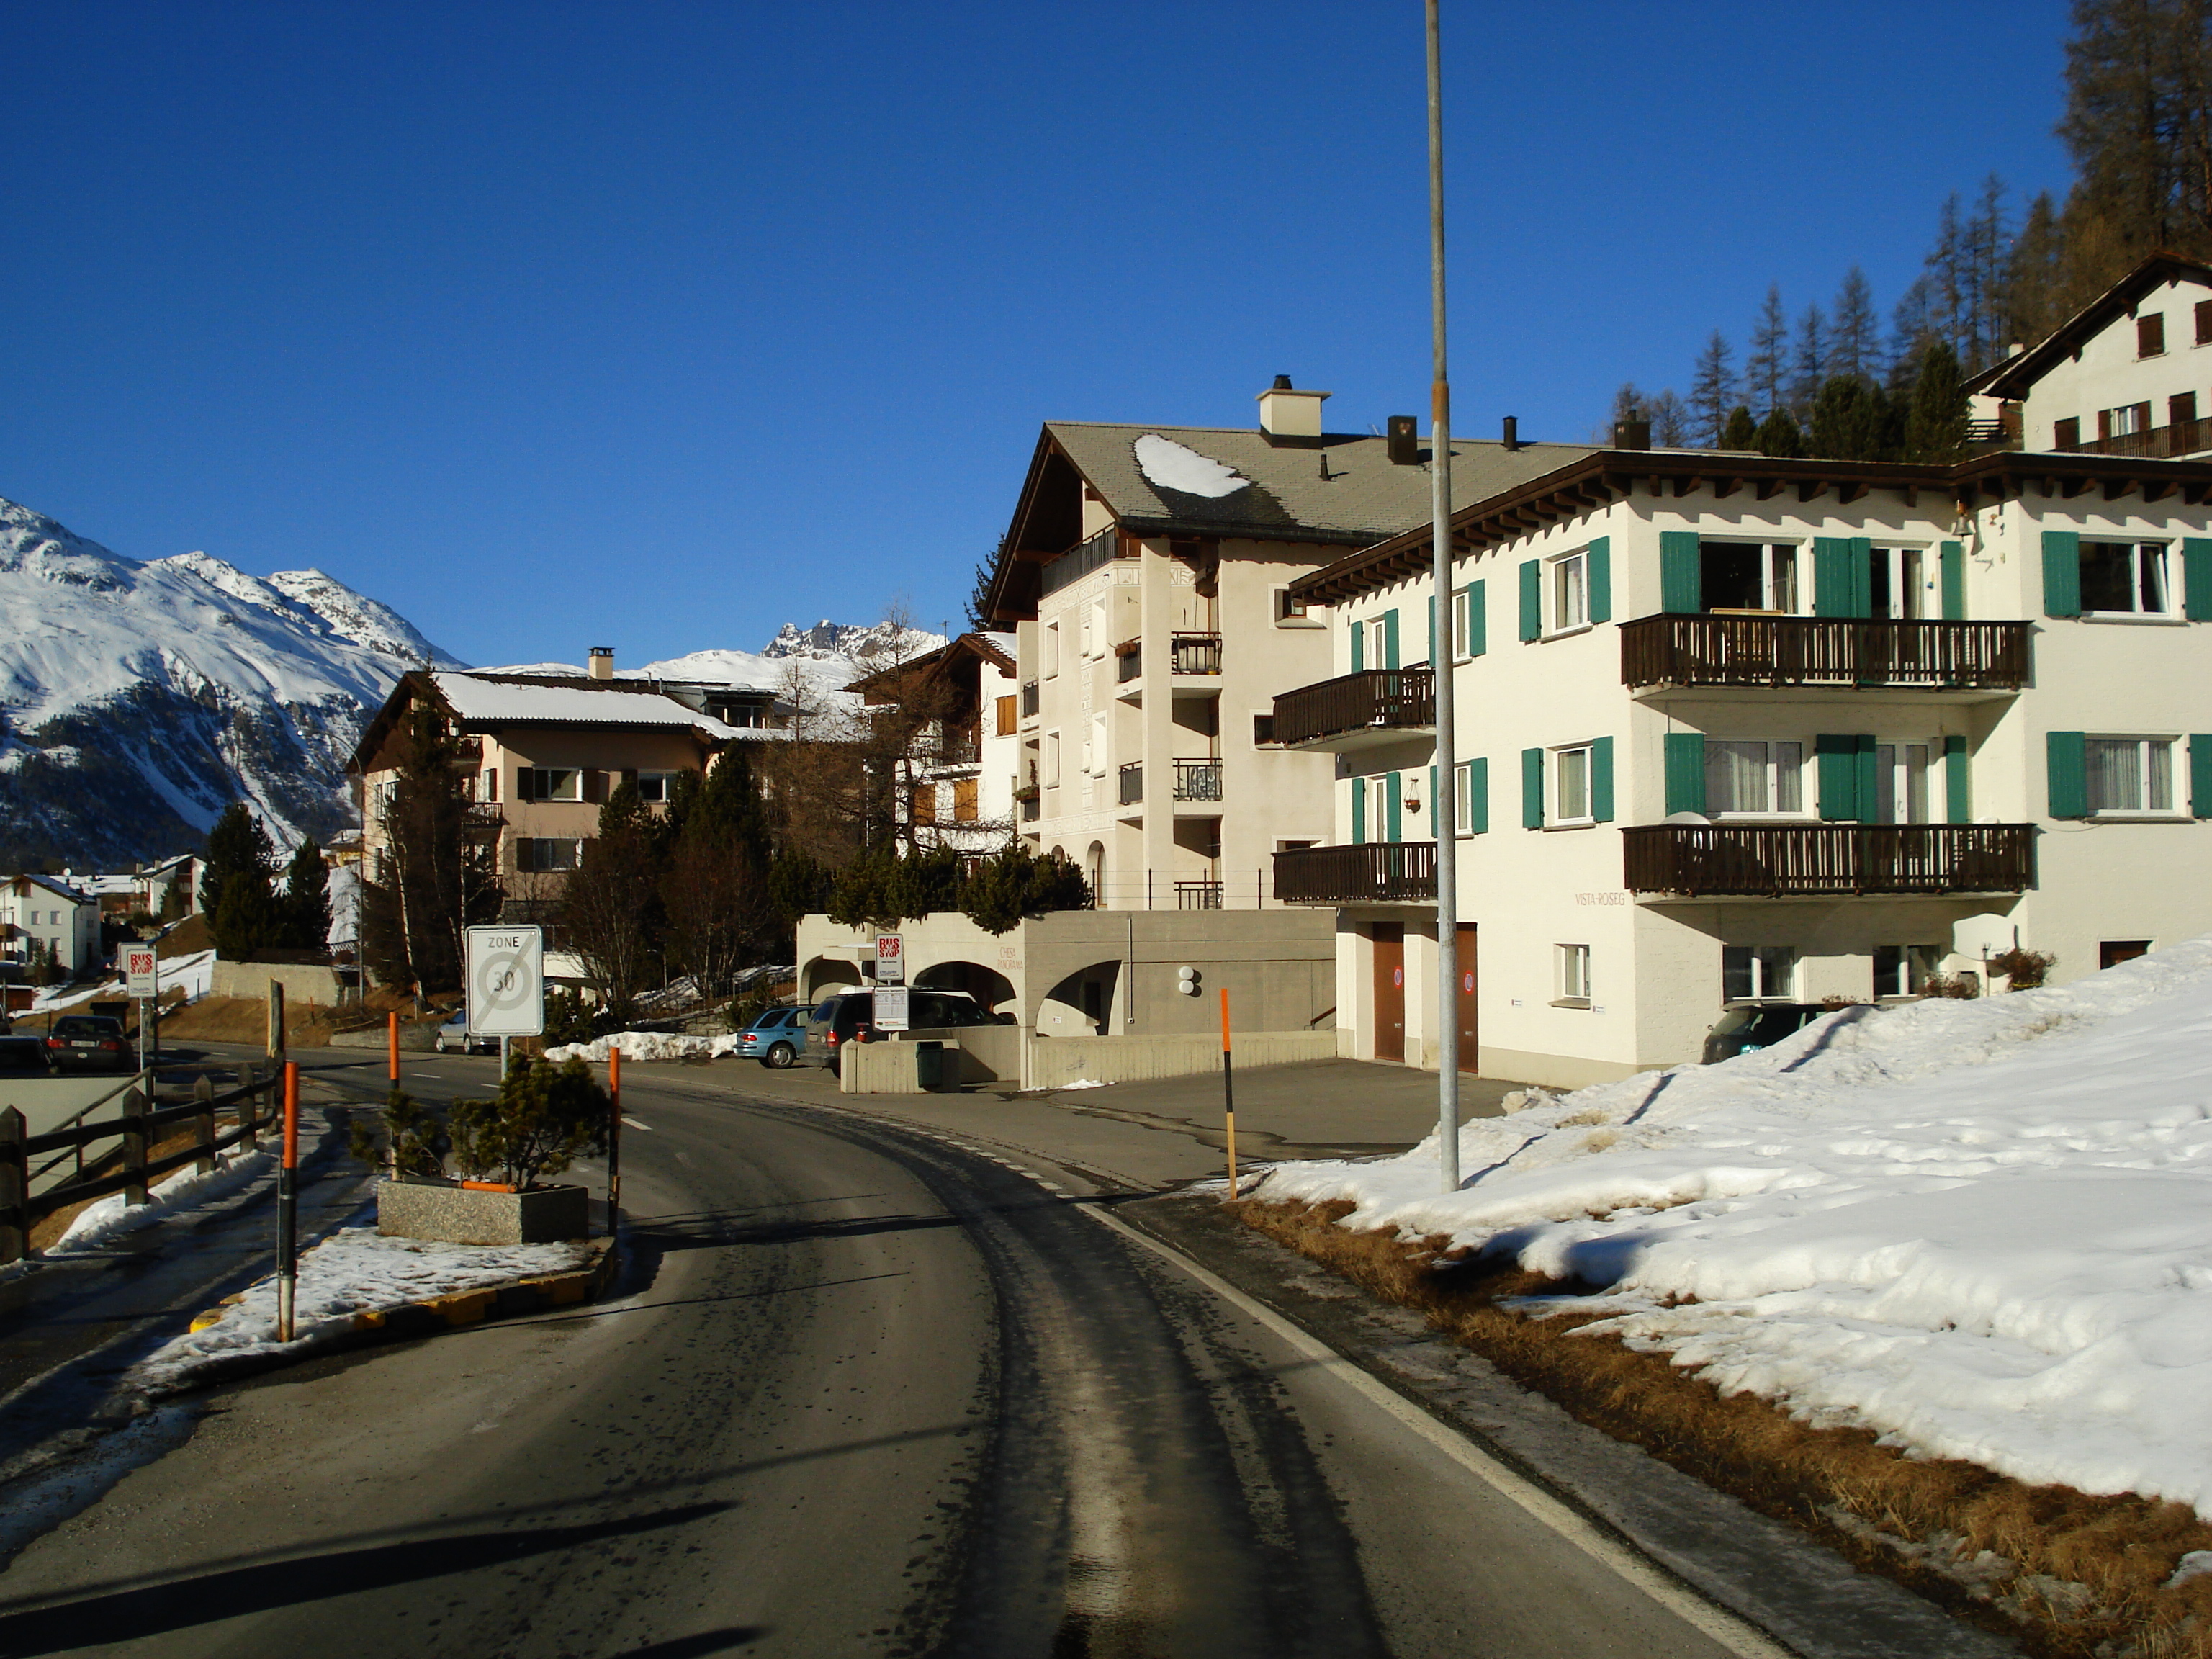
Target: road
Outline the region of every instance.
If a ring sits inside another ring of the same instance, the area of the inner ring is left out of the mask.
[[[632,1218],[633,1267],[610,1303],[319,1362],[213,1394],[190,1437],[27,1548],[0,1578],[0,1651],[269,1656],[1711,1656],[1748,1650],[1695,1608],[1553,1531],[1279,1330],[1101,1218],[1115,1206],[1074,1171],[1012,1165],[934,1135],[834,1110],[747,1098],[713,1073],[638,1067],[625,1081],[624,1204]],[[489,1088],[492,1061],[408,1056],[409,1084],[428,1097]]]

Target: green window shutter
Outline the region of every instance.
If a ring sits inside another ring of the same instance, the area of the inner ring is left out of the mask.
[[[1388,842],[1394,843],[1402,841],[1401,775],[1394,770],[1387,775],[1385,787],[1385,817]]]
[[[1829,822],[1853,822],[1859,818],[1857,740],[1853,734],[1818,734],[1815,742],[1819,817]]]
[[[1364,777],[1355,777],[1351,780],[1352,792],[1352,842],[1363,845],[1366,840],[1365,809],[1367,788]]]
[[[1522,755],[1522,823],[1526,829],[1541,829],[1545,822],[1544,787],[1544,751],[1540,747],[1525,749]]]
[[[1705,739],[1702,732],[1667,732],[1663,744],[1666,811],[1669,814],[1684,811],[1703,813],[1705,810]]]
[[[1610,544],[1608,537],[1593,538],[1587,550],[1588,619],[1594,623],[1602,623],[1612,620],[1610,583]]]
[[[1487,833],[1489,824],[1486,757],[1477,757],[1468,762],[1468,831],[1474,835]]]
[[[1443,659],[1438,655],[1437,605],[1436,598],[1432,594],[1426,602],[1427,617],[1427,659],[1432,669],[1442,665]]]
[[[1607,736],[1595,738],[1591,748],[1591,805],[1593,820],[1601,823],[1613,822],[1615,817],[1613,766],[1614,738]]]
[[[1946,621],[1958,621],[1966,619],[1964,550],[1962,544],[1955,541],[1943,541],[1940,548],[1942,616]]]
[[[2047,732],[2046,736],[2047,783],[2049,816],[2057,818],[2081,818],[2088,816],[2086,757],[2086,734],[2081,732]]]
[[[2079,534],[2074,532],[2045,531],[2041,537],[2045,615],[2054,617],[2078,617],[2081,613]]]
[[[1536,640],[1541,635],[1541,572],[1540,561],[1529,560],[1519,565],[1519,638],[1524,642]]]
[[[2212,734],[2192,734],[2187,738],[2191,815],[2199,817],[2212,817]]]
[[[1853,616],[1863,618],[1872,617],[1872,555],[1870,537],[1849,538],[1852,589]]]
[[[1469,584],[1466,590],[1468,621],[1468,653],[1471,658],[1486,653],[1486,591],[1485,580],[1478,580]]]
[[[1856,570],[1854,542],[1845,538],[1816,538],[1814,542],[1814,614],[1820,617],[1846,618],[1865,615],[1859,607],[1861,591],[1870,591],[1870,570],[1862,581]]]
[[[1401,666],[1400,638],[1400,614],[1397,609],[1394,608],[1384,614],[1384,645],[1385,660],[1380,666],[1395,671]]]
[[[1661,611],[1671,614],[1697,614],[1702,611],[1700,538],[1696,532],[1673,531],[1660,533],[1662,594]]]
[[[1355,618],[1351,624],[1351,671],[1355,673],[1364,672],[1364,635],[1366,631],[1364,623]]]
[[[1952,733],[1944,738],[1945,763],[1946,817],[1952,824],[1966,824],[1972,822],[1970,762],[1966,737]]]
[[[2190,620],[2212,620],[2212,539],[2185,538],[2182,543],[2184,583],[2184,613]]]

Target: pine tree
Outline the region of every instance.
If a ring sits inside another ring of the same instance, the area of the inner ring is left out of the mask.
[[[1829,374],[1874,381],[1880,378],[1881,364],[1879,345],[1879,325],[1873,304],[1870,287],[1862,269],[1855,264],[1844,279],[1832,308],[1828,345]]]
[[[1893,312],[1887,383],[1893,396],[1908,394],[1929,346],[1942,338],[1938,319],[1939,307],[1935,283],[1924,273],[1906,289]]]
[[[2073,36],[2067,44],[2068,107],[2057,130],[2074,156],[2077,177],[2064,214],[2069,251],[2089,256],[2075,262],[2065,307],[2078,304],[2146,253],[2160,247],[2200,257],[2212,252],[2212,45],[2203,0],[2075,0]]]
[[[1826,382],[1814,403],[1807,434],[1807,453],[1826,459],[1874,460],[1893,459],[1887,442],[1887,399],[1880,387],[1863,377],[1837,374]]]
[[[1800,428],[1786,407],[1778,407],[1759,426],[1752,446],[1763,454],[1781,459],[1792,459],[1802,456],[1805,452]]]
[[[1745,362],[1743,388],[1747,402],[1764,413],[1783,406],[1790,369],[1789,323],[1776,285],[1771,284],[1749,336],[1749,348]]]
[[[1955,461],[1964,453],[1970,402],[1958,357],[1948,343],[1939,342],[1928,348],[1914,384],[1905,422],[1905,459],[1912,461],[1945,464]]]
[[[280,919],[276,942],[287,948],[315,951],[327,947],[331,919],[328,894],[328,871],[321,849],[312,837],[303,840],[287,866],[286,878],[279,907]]]
[[[248,807],[240,802],[229,808],[210,834],[204,884],[205,904],[218,955],[231,961],[249,961],[258,950],[280,942],[285,916],[271,886],[275,864],[274,849],[266,831]]]
[[[2021,230],[2008,251],[2004,283],[2005,310],[2002,351],[2012,344],[2032,345],[2052,331],[2063,319],[2060,297],[2063,277],[2063,237],[2057,210],[2049,192],[2044,192],[2031,204]]]
[[[1804,419],[1828,374],[1829,337],[1826,316],[1818,304],[1808,305],[1800,318],[1792,359],[1792,374],[1787,405],[1796,420]]]
[[[1730,451],[1751,451],[1756,447],[1758,424],[1747,406],[1740,405],[1729,415],[1717,447]]]
[[[1736,399],[1736,381],[1733,368],[1733,352],[1724,337],[1716,329],[1698,357],[1688,397],[1693,432],[1698,441],[1707,447],[1718,447]]]
[[[1006,556],[1006,538],[1003,535],[993,554],[978,562],[965,606],[965,617],[969,628],[977,631],[991,631],[995,626],[989,615],[988,599],[997,570]]]

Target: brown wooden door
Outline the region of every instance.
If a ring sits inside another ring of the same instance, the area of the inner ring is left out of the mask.
[[[1404,1061],[1404,927],[1400,922],[1373,923],[1373,1001],[1375,1012],[1375,1058],[1379,1060]]]
[[[1458,1064],[1460,1071],[1473,1073],[1480,1070],[1476,991],[1478,982],[1476,924],[1460,923],[1458,927],[1455,950],[1455,970],[1458,980],[1456,1000],[1458,1026]]]

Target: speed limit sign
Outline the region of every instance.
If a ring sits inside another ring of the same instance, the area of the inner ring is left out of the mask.
[[[471,1036],[538,1036],[544,1032],[543,936],[541,927],[471,927],[466,929],[466,1028]]]

